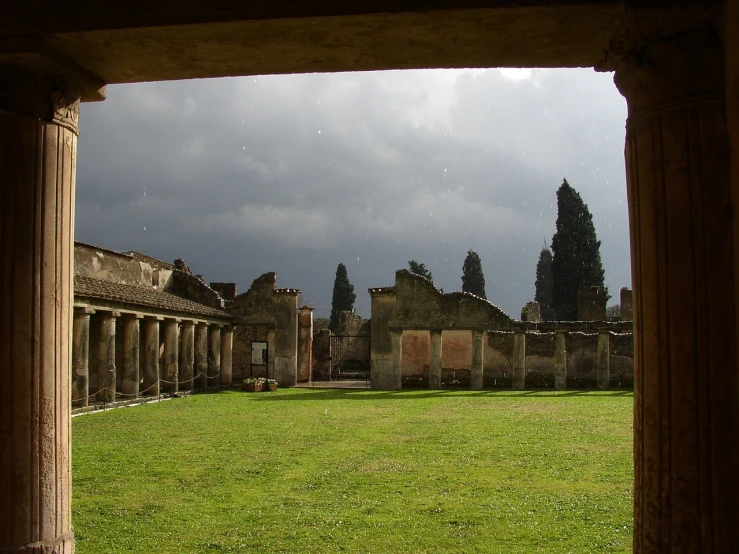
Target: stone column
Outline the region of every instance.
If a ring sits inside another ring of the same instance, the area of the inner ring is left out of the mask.
[[[567,355],[566,348],[566,333],[563,331],[555,331],[555,376],[555,390],[566,390],[566,379],[567,375],[566,364]]]
[[[442,389],[442,330],[430,330],[429,351],[430,368],[429,373],[429,389]]]
[[[159,358],[160,352],[159,329],[159,322],[164,319],[160,317],[146,317],[144,320],[144,353],[142,390],[140,390],[141,395],[155,396],[159,395]]]
[[[513,361],[513,378],[512,386],[513,390],[525,390],[526,365],[525,363],[526,353],[526,336],[525,332],[514,332]]]
[[[140,319],[144,316],[136,314],[128,314],[123,317],[123,361],[121,387],[122,399],[128,400],[137,398],[139,394],[140,374]]]
[[[199,382],[201,390],[206,391],[208,382],[207,378],[208,370],[208,324],[201,322],[195,327],[195,343],[194,347],[195,363],[195,375],[200,376],[195,382]]]
[[[388,377],[386,385],[389,390],[400,390],[402,386],[402,331],[392,330],[390,332],[391,339],[392,359],[392,372]]]
[[[104,402],[114,402],[116,399],[116,376],[115,353],[116,331],[116,317],[121,314],[118,312],[100,312],[100,334],[98,364],[98,387],[97,400]]]
[[[311,380],[311,376],[313,364],[312,362],[313,330],[313,314],[314,308],[307,306],[302,306],[298,316],[298,359],[297,382],[306,382]]]
[[[208,388],[220,389],[221,379],[221,326],[216,324],[210,325],[209,334],[208,367]]]
[[[225,326],[222,331],[221,336],[221,383],[225,388],[230,388],[232,384],[232,364],[233,330],[233,326]]]
[[[0,95],[0,278],[0,552],[53,552],[57,554],[71,554],[75,549],[70,516],[71,486],[70,443],[71,377],[73,311],[73,228],[79,94],[73,91],[57,92],[54,85],[35,84],[26,88],[10,82],[27,74],[17,64],[3,65]]]
[[[599,390],[606,390],[609,388],[610,380],[610,358],[609,339],[610,335],[608,331],[600,331],[598,334],[596,360],[596,372],[597,386]]]
[[[471,376],[471,390],[483,390],[484,372],[483,360],[484,352],[484,331],[472,331],[472,353]]]
[[[274,329],[269,329],[267,335],[268,350],[267,348],[268,355],[267,366],[266,370],[268,378],[277,379],[275,372],[275,366],[274,362],[275,352],[275,333]]]
[[[194,386],[193,379],[194,375],[195,355],[195,325],[193,321],[187,320],[182,322],[180,347],[179,366],[179,388],[182,390],[193,390]]]
[[[90,326],[90,316],[95,310],[85,307],[83,308],[76,308],[74,311],[73,332],[72,353],[72,371],[73,375],[72,384],[72,402],[74,407],[84,407],[88,406],[89,384],[89,348]]]
[[[661,36],[674,38],[633,49],[617,66],[615,81],[628,103],[626,162],[631,227],[635,358],[634,454],[635,464],[634,553],[671,552],[735,553],[739,539],[739,397],[732,232],[732,211],[724,85],[724,53],[719,34],[702,22],[679,34],[660,28]]]
[[[162,381],[162,391],[169,393],[178,393],[179,357],[179,319],[164,319],[163,327],[164,343],[164,359]]]

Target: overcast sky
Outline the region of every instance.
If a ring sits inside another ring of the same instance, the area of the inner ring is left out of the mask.
[[[81,111],[77,183],[76,239],[116,250],[137,250],[168,261],[183,257],[194,273],[203,274],[206,281],[237,282],[239,292],[245,292],[256,277],[271,270],[278,274],[278,287],[301,288],[303,301],[317,307],[316,317],[328,316],[336,265],[343,261],[357,293],[356,311],[369,317],[369,288],[394,284],[394,272],[412,259],[424,263],[445,292],[461,290],[462,265],[468,249],[477,250],[482,260],[488,298],[516,319],[523,304],[533,299],[536,262],[544,242],[550,243],[556,220],[556,190],[564,177],[581,194],[593,214],[608,285],[616,303],[620,287],[630,285],[629,237],[623,153],[626,106],[609,75],[588,70],[481,70],[469,69],[274,76],[110,86],[106,102],[84,105]]]

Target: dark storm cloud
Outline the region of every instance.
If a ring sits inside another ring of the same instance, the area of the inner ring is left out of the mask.
[[[441,71],[296,75],[115,86],[104,104],[83,106],[78,169],[77,239],[117,249],[137,249],[165,259],[183,258],[208,280],[236,281],[243,292],[262,271],[277,271],[280,286],[301,287],[304,299],[316,305],[320,316],[328,313],[335,266],[344,261],[358,293],[358,309],[368,314],[368,287],[392,284],[395,270],[406,266],[411,257],[425,263],[434,274],[436,284],[448,291],[459,289],[462,263],[468,247],[480,252],[490,298],[513,316],[533,295],[534,268],[543,242],[552,238],[556,216],[556,189],[565,175],[593,211],[611,292],[630,284],[623,148],[625,105],[608,76],[587,70],[543,70],[535,71],[461,70]]]

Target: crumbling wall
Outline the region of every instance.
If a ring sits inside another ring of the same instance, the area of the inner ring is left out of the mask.
[[[273,338],[270,342],[268,374],[277,380],[281,386],[294,386],[297,382],[298,328],[298,298],[300,291],[296,289],[276,289],[276,273],[270,272],[255,279],[248,291],[235,297],[233,302],[225,308],[235,319],[234,324],[238,327],[260,327],[268,330]],[[243,358],[248,350],[248,364],[251,364],[251,343],[237,346],[237,342],[247,339],[246,333],[234,333],[234,368],[247,364]]]
[[[225,305],[224,301],[218,293],[207,285],[200,277],[184,271],[174,269],[171,273],[171,277],[168,284],[165,288],[166,291],[176,295],[214,308],[223,309]]]
[[[586,287],[579,291],[577,301],[577,317],[578,321],[606,321],[606,302],[607,304],[606,292],[604,287]]]
[[[620,312],[621,320],[626,321],[633,321],[633,295],[632,290],[624,287],[620,291]]]
[[[236,283],[214,282],[210,282],[210,288],[217,292],[225,301],[233,301],[237,294],[237,288]]]
[[[154,274],[155,268],[149,263],[138,260],[132,255],[118,252],[78,242],[74,244],[74,273],[81,276],[118,283],[151,287],[158,283],[154,283]]]

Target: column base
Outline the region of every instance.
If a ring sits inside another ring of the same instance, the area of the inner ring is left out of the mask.
[[[10,554],[74,554],[75,550],[75,541],[73,532],[69,532],[52,541],[42,541],[28,544],[7,550],[1,551]]]

